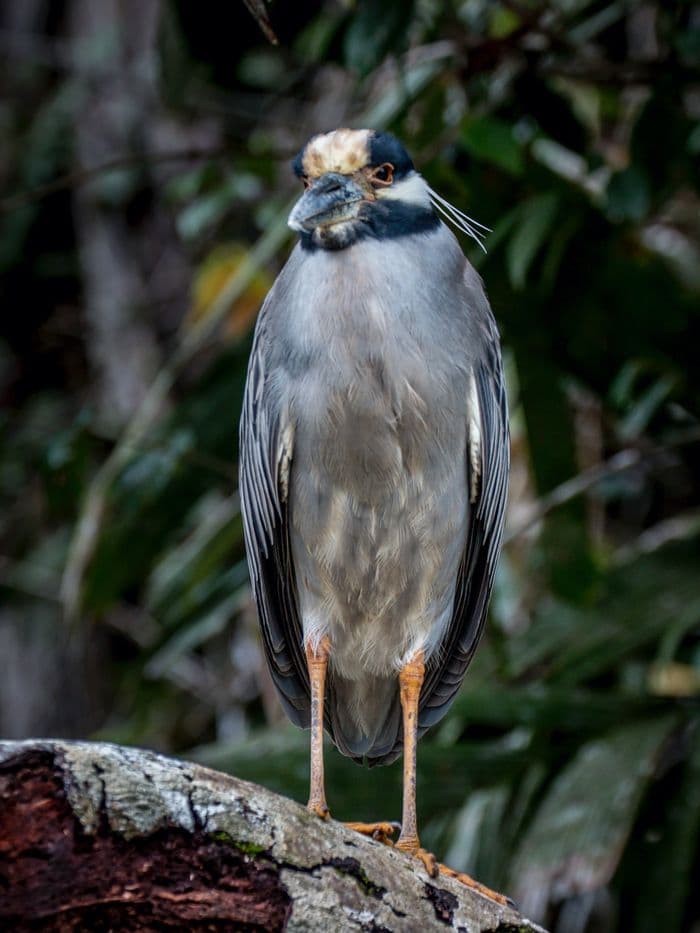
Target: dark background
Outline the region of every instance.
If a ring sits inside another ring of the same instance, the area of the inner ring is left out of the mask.
[[[285,219],[298,188],[288,162],[310,134],[342,125],[388,128],[403,139],[430,185],[492,230],[485,255],[466,238],[464,248],[483,276],[502,332],[511,403],[513,464],[507,536],[486,637],[450,715],[420,744],[418,795],[423,841],[449,863],[514,896],[526,912],[560,932],[700,930],[700,372],[700,8],[691,2],[488,2],[484,0],[274,3],[267,8],[280,45],[272,46],[238,0],[0,0],[0,733],[6,738],[53,734],[149,745],[226,769],[303,800],[307,782],[307,735],[286,725],[263,665],[247,580],[236,488],[236,436],[245,367],[256,309],[293,243]],[[365,772],[328,750],[329,802],[337,818],[394,819],[400,815],[400,765]]]

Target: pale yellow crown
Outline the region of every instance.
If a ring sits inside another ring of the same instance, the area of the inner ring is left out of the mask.
[[[370,158],[369,140],[371,131],[365,129],[357,130],[343,128],[327,133],[318,135],[309,140],[304,150],[302,158],[302,168],[307,177],[313,179],[330,172],[351,175],[368,165]]]

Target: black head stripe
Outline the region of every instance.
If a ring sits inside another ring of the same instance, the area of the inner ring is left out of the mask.
[[[293,172],[297,177],[301,179],[304,175],[303,164],[303,156],[305,148],[304,146],[293,160],[291,164]]]
[[[424,207],[395,200],[373,202],[365,207],[356,222],[347,224],[340,231],[330,228],[320,236],[315,233],[302,233],[300,237],[302,246],[307,252],[318,249],[335,250],[347,248],[358,242],[368,239],[383,241],[421,234],[429,234],[440,228],[441,222],[432,207]]]
[[[414,170],[414,164],[401,142],[392,135],[385,132],[375,132],[370,137],[369,141],[371,165],[377,166],[387,162],[393,165],[395,177],[400,178],[405,176]]]
[[[362,215],[364,220],[363,231],[377,239],[393,239],[420,233],[427,233],[433,231],[439,227],[440,223],[439,219],[431,206],[425,207],[396,200],[389,200],[375,202],[367,207]]]

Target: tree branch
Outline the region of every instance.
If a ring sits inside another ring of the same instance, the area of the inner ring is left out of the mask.
[[[384,930],[398,931],[467,929],[472,933],[511,933],[541,930],[510,908],[502,907],[451,880],[428,878],[419,862],[332,822],[324,823],[296,803],[234,777],[141,750],[103,744],[32,740],[0,743],[0,925],[19,932],[40,927],[46,931],[96,929],[269,931]]]

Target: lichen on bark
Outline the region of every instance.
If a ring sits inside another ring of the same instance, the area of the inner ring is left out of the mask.
[[[0,743],[0,928],[59,931],[88,929],[293,931],[459,929],[474,933],[539,930],[512,909],[491,902],[448,879],[429,880],[418,862],[333,822],[322,823],[299,804],[231,776],[146,751],[107,744],[29,741]]]

